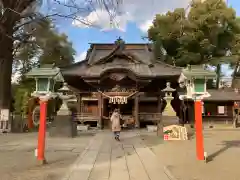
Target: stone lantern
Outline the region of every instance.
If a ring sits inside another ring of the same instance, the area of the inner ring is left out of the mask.
[[[162,121],[164,126],[169,125],[178,124],[178,116],[177,118],[176,113],[173,108],[171,104],[171,101],[175,98],[172,95],[172,93],[176,91],[176,89],[171,88],[171,86],[170,82],[167,82],[166,84],[166,88],[161,91],[164,93],[164,98],[162,98],[166,101],[166,105],[164,111],[162,113]]]
[[[76,96],[75,95],[71,95],[70,92],[71,92],[69,88],[68,87],[67,83],[64,82],[63,85],[63,87],[59,89],[57,95],[58,93],[58,95],[62,101],[62,104],[57,114],[58,115],[71,115],[71,112],[68,107],[68,104],[67,104],[70,99],[76,98]]]
[[[62,104],[58,112],[57,111],[57,115],[54,120],[49,131],[49,135],[52,137],[75,137],[77,134],[77,125],[73,118],[72,113],[69,109],[68,106],[68,101],[72,99],[76,99],[76,96],[72,94],[71,93],[70,95],[71,91],[68,86],[67,83],[63,83],[63,87],[58,90],[59,92],[57,93],[58,95],[62,100]]]

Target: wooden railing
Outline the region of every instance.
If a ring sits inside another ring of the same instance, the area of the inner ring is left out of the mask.
[[[98,121],[99,120],[99,116],[96,115],[92,113],[82,113],[80,114],[78,113],[74,115],[74,120],[77,121],[81,122],[92,121]]]
[[[147,113],[143,112],[145,113],[141,113],[137,114],[139,115],[139,120],[142,121],[159,121],[161,118],[161,113]]]

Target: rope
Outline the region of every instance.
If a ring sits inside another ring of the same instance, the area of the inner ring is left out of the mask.
[[[102,94],[104,96],[108,98],[109,98],[109,103],[118,104],[127,104],[127,99],[132,96],[136,94],[138,91],[135,92],[130,94],[131,95],[125,96],[118,96],[120,95],[114,96],[109,96],[102,92],[98,90],[98,92]]]

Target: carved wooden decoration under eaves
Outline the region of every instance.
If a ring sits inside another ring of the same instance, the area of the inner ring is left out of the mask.
[[[112,73],[109,75],[110,79],[117,81],[120,81],[126,77],[127,75],[123,73]]]
[[[130,93],[138,91],[135,89],[137,88],[129,88],[121,87],[121,86],[117,84],[118,85],[116,85],[111,89],[104,92],[118,93]]]

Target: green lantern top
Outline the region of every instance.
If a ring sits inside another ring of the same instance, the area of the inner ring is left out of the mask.
[[[216,73],[212,71],[206,69],[204,65],[188,65],[187,67],[182,70],[182,74],[183,76],[184,74],[185,78],[190,79],[192,78],[197,79],[215,79],[216,77]]]
[[[181,75],[179,79],[179,83],[184,83],[184,84],[186,87],[187,92],[187,96],[188,98],[192,98],[198,96],[204,97],[208,97],[211,95],[207,92],[207,88],[206,84],[208,79],[215,79],[216,77],[216,73],[212,71],[206,69],[204,66],[200,65],[188,65],[187,67],[183,69]]]
[[[63,79],[60,72],[60,69],[53,64],[47,64],[43,65],[38,68],[34,68],[25,75],[29,78],[51,78],[56,80],[57,81],[62,81]]]
[[[36,86],[35,93],[46,94],[44,93],[53,92],[54,90],[54,86],[56,81],[64,82],[63,81],[63,77],[61,73],[59,68],[54,66],[54,64],[45,64],[38,68],[34,68],[29,72],[25,75],[29,78],[32,78],[36,80]]]

